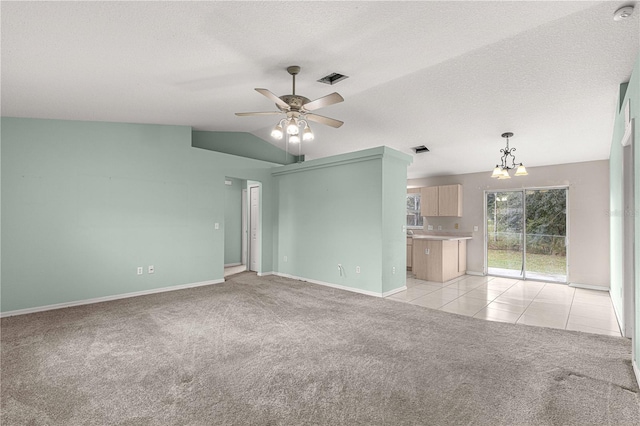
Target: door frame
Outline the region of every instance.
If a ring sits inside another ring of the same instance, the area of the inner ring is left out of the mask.
[[[253,271],[251,264],[252,260],[251,253],[253,249],[250,234],[252,225],[251,218],[251,190],[256,187],[258,199],[256,224],[256,242],[255,246],[256,256],[256,266],[255,270],[259,275],[261,272],[261,240],[262,242],[261,233],[261,197],[262,199],[261,183],[256,181],[247,181],[247,196],[248,194],[247,202],[248,206],[247,211],[247,221],[248,225],[247,242],[247,271]]]
[[[559,284],[569,284],[570,280],[569,274],[570,244],[570,222],[569,218],[570,206],[570,199],[569,195],[570,185],[557,185],[555,186],[537,186],[516,188],[494,189],[485,189],[483,192],[484,244],[484,257],[483,274],[488,276],[488,238],[487,215],[487,194],[501,192],[521,192],[523,197],[523,239],[522,262],[522,280],[539,281],[547,281],[542,279],[527,278],[526,271],[526,245],[527,241],[526,232],[526,190],[539,190],[564,189],[566,198],[565,204],[566,208],[565,214],[566,222],[566,234],[565,238],[566,256],[565,262],[566,272],[566,278],[565,282],[555,282]],[[514,278],[509,276],[494,275],[499,277]]]
[[[248,243],[248,220],[247,205],[248,201],[247,197],[248,192],[246,188],[242,188],[241,213],[242,217],[241,220],[242,224],[241,251],[241,262],[245,267],[248,271],[248,255],[247,251]]]
[[[629,136],[622,141],[623,146],[622,155],[623,179],[623,210],[622,214],[623,218],[623,252],[622,257],[623,263],[622,280],[623,278],[622,289],[623,321],[621,328],[623,336],[629,338],[633,337],[635,329],[635,283],[636,279],[635,274],[635,231],[635,202],[635,177],[637,172],[634,168],[635,149],[634,144],[635,120],[631,120]]]

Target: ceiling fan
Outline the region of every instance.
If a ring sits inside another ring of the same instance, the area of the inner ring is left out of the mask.
[[[257,88],[255,90],[275,103],[279,111],[255,112],[235,113],[239,116],[285,115],[270,133],[276,139],[282,139],[285,127],[289,138],[289,142],[294,143],[300,142],[299,128],[303,126],[303,140],[308,141],[314,138],[307,121],[311,121],[338,128],[344,124],[342,121],[322,116],[311,112],[324,107],[344,101],[344,98],[339,94],[335,92],[312,101],[303,96],[296,95],[295,90],[295,79],[301,68],[298,66],[290,66],[286,69],[293,79],[293,83],[292,94],[279,97],[267,89]]]

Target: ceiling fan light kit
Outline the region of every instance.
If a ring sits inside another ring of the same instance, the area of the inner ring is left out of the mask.
[[[285,132],[288,138],[288,142],[296,144],[300,143],[300,130],[302,127],[302,141],[310,141],[314,140],[314,135],[308,122],[311,121],[337,128],[341,127],[344,122],[312,113],[311,111],[337,103],[344,101],[343,97],[335,92],[312,101],[303,96],[296,95],[295,90],[295,79],[301,68],[298,66],[288,66],[287,71],[292,77],[292,94],[278,97],[270,91],[266,89],[256,88],[256,91],[274,102],[279,111],[240,113],[236,113],[237,116],[248,116],[277,115],[284,114],[285,116],[276,125],[271,132],[271,136],[277,140],[283,139]]]
[[[506,132],[501,135],[501,137],[506,138],[506,148],[499,150],[502,154],[500,158],[501,162],[493,170],[491,178],[504,179],[510,179],[509,170],[516,168],[515,176],[524,176],[529,174],[522,162],[517,165],[516,166],[515,157],[513,153],[517,148],[509,148],[509,138],[515,135],[511,132]]]

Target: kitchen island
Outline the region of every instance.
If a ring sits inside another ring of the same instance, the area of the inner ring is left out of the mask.
[[[416,278],[429,281],[441,282],[445,282],[465,274],[466,272],[466,241],[472,237],[462,236],[426,235],[412,235],[412,270]]]

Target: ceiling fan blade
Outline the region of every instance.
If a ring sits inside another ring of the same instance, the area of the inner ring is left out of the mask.
[[[324,107],[344,101],[344,99],[341,95],[336,92],[330,94],[325,96],[309,102],[303,105],[303,108],[308,111],[312,111]]]
[[[306,114],[306,119],[323,124],[336,128],[337,128],[341,127],[344,123],[342,121],[330,118],[315,114]]]
[[[267,89],[257,88],[255,90],[274,102],[281,107],[287,110],[291,109],[290,108],[289,105],[277,96]]]
[[[240,116],[256,116],[271,115],[275,115],[284,114],[280,111],[271,111],[267,112],[251,112],[235,113],[235,115]]]

